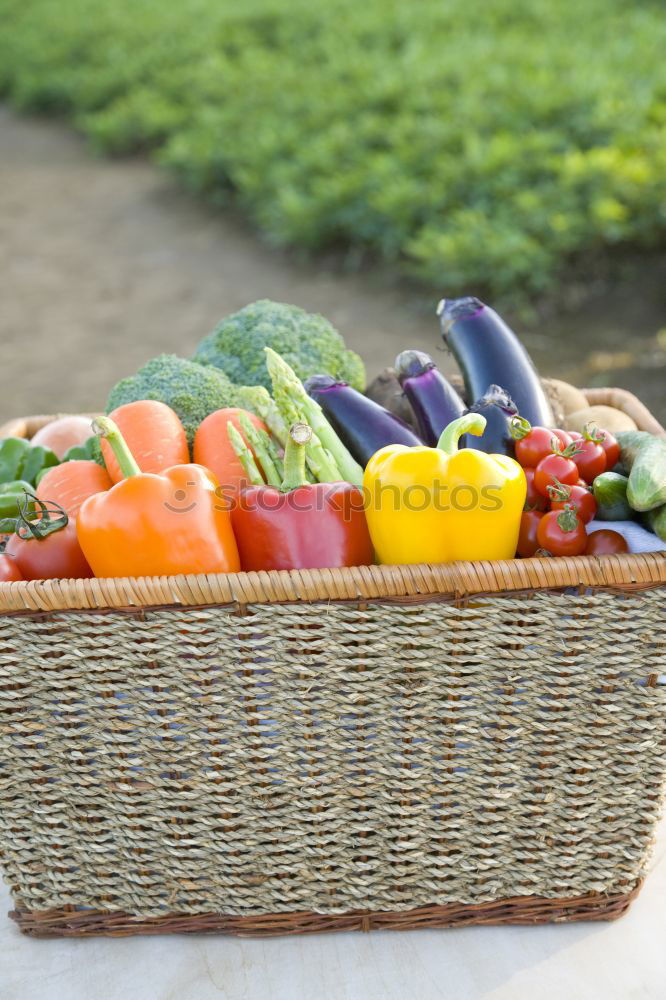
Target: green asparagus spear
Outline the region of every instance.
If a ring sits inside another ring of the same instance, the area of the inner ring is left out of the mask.
[[[249,480],[252,485],[265,485],[265,482],[257,465],[250,449],[246,444],[243,438],[231,421],[227,421],[227,433],[231,444],[238,457]]]
[[[284,448],[288,437],[288,428],[276,404],[264,386],[243,386],[237,388],[237,398],[238,404],[256,414],[267,426],[272,434]]]
[[[361,486],[363,478],[363,470],[350,453],[326,418],[319,404],[308,395],[299,379],[288,364],[271,348],[265,346],[266,362],[273,385],[273,396],[287,424],[299,421],[308,423],[323,449],[330,453],[341,474],[338,478]],[[310,451],[314,448],[311,442]]]
[[[281,470],[277,468],[270,454],[270,438],[263,429],[256,427],[245,413],[241,413],[239,419],[241,429],[246,440],[259,461],[264,474],[265,479],[268,484],[279,487],[283,478]]]

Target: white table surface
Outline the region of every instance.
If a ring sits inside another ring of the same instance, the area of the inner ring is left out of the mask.
[[[653,871],[628,914],[619,921],[529,928],[471,928],[437,931],[326,934],[303,937],[256,940],[203,936],[70,940],[33,940],[23,937],[4,914],[12,906],[6,888],[0,889],[0,999],[5,1000],[232,1000],[453,1000],[635,1000],[666,998],[666,824],[662,824],[652,862]]]

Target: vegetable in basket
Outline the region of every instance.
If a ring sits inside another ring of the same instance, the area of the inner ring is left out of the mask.
[[[15,533],[8,539],[4,554],[14,559],[17,567],[25,580],[90,578],[93,573],[85,557],[77,538],[76,522],[57,504],[36,499],[27,493],[19,506],[19,515],[15,523]]]
[[[629,552],[628,542],[621,533],[608,529],[599,529],[589,533],[587,537],[587,543],[585,551],[585,555],[597,555],[624,554]]]
[[[268,389],[270,385],[265,366],[264,349],[268,347],[279,353],[300,380],[323,370],[361,390],[365,387],[365,370],[360,356],[347,348],[343,339],[336,329],[322,315],[310,313],[296,306],[267,300],[259,300],[222,320],[215,330],[200,342],[194,354],[195,361],[221,369],[233,383],[240,385],[262,385]]]
[[[660,540],[666,542],[666,504],[653,509],[644,514],[644,519],[647,526]]]
[[[364,477],[367,516],[372,540],[380,562],[389,564],[438,563],[460,560],[511,559],[515,554],[526,491],[525,475],[519,464],[506,455],[492,455],[470,448],[458,450],[458,442],[463,434],[482,435],[487,422],[481,414],[469,413],[451,422],[443,432],[436,448],[394,445],[383,448],[370,459]]]
[[[46,471],[35,491],[37,497],[42,500],[54,502],[63,508],[70,517],[76,517],[81,506],[88,497],[109,490],[113,483],[106,469],[91,460],[71,460]]]
[[[265,484],[249,450],[234,425],[229,422],[229,435],[246,467],[246,473],[254,484],[242,490],[232,510],[232,522],[243,570],[266,570],[330,568],[371,564],[373,560],[373,551],[364,512],[363,495],[359,488],[347,482],[323,483],[308,483],[305,472],[305,450],[313,432],[306,423],[294,423],[290,429],[284,456],[284,478],[279,486]]]
[[[584,524],[572,505],[565,505],[563,510],[551,510],[542,517],[537,528],[536,536],[540,547],[554,556],[571,556],[580,555],[585,552],[588,538]]]
[[[80,415],[67,415],[51,420],[36,432],[30,441],[33,446],[40,445],[53,451],[57,456],[62,462],[66,453],[72,448],[83,446],[92,434],[91,418]]]
[[[227,432],[227,425],[230,420],[242,435],[241,421],[243,417],[257,431],[267,436],[267,427],[258,417],[246,410],[234,407],[220,409],[208,416],[200,425],[195,436],[193,450],[194,462],[207,468],[214,474],[221,486],[228,487],[233,493],[247,483],[247,478],[242,464],[229,440]],[[269,442],[265,447],[271,447]],[[247,441],[247,429],[245,435]]]
[[[176,412],[169,406],[158,400],[146,399],[124,404],[110,412],[109,417],[115,423],[141,471],[145,472],[160,473],[166,468],[190,462],[190,455],[185,430]],[[123,475],[110,444],[101,437],[100,442],[104,461],[110,477],[114,483],[122,480]]]
[[[196,430],[205,417],[216,410],[236,405],[236,388],[223,372],[218,369],[187,360],[174,355],[163,354],[149,361],[133,375],[120,380],[111,390],[107,403],[107,414],[124,404],[144,400],[159,400],[175,411],[185,428],[188,444],[192,444]]]
[[[101,466],[106,469],[99,439],[96,435],[91,435],[82,444],[71,447],[64,453],[62,460],[63,464],[70,461],[94,461]],[[35,484],[39,486],[39,476]]]
[[[417,435],[399,418],[346,383],[324,374],[317,374],[306,379],[304,387],[309,396],[319,404],[324,415],[355,460],[363,467],[376,451],[388,444],[397,443],[412,446],[422,443]]]
[[[0,532],[11,532],[14,528],[14,521],[19,515],[19,503],[25,499],[26,495],[31,496],[33,492],[33,488],[30,483],[22,480],[0,484]]]
[[[108,417],[99,417],[93,427],[111,447],[124,477],[107,492],[90,497],[83,503],[77,519],[78,539],[96,577],[162,576],[175,574],[236,572],[239,568],[238,552],[232,530],[229,509],[217,493],[218,483],[212,473],[200,466],[191,463],[172,466],[160,474],[142,473],[116,426]]]
[[[627,489],[627,498],[633,510],[643,512],[656,508],[666,503],[666,439],[651,435],[641,444],[633,461],[629,462],[626,450],[622,449],[621,434],[618,438],[621,445],[621,456],[624,465],[630,468]]]
[[[34,446],[25,438],[7,437],[0,442],[0,484],[18,481],[26,481],[33,487],[37,478],[44,469],[57,465],[59,460],[56,454],[49,449],[38,445]]]
[[[18,566],[15,559],[4,552],[0,553],[0,583],[20,582],[25,579]]]
[[[473,296],[456,299],[443,299],[438,306],[442,336],[446,345],[452,352],[460,368],[465,382],[467,399],[478,400],[490,385],[499,385],[511,397],[519,413],[532,424],[551,426],[554,420],[551,408],[532,361],[517,337],[495,311]]]
[[[618,473],[607,471],[596,477],[592,485],[593,494],[597,503],[597,512],[596,516],[599,520],[608,521],[626,520],[632,517],[632,511],[627,499],[628,477]]]
[[[486,421],[485,430],[478,441],[462,440],[463,447],[473,447],[490,454],[497,454],[514,455],[514,443],[511,431],[512,422],[518,411],[512,399],[504,389],[494,384],[488,387],[483,395],[472,404],[467,412],[481,414]]]
[[[357,485],[362,483],[363,471],[325,416],[321,406],[309,396],[303,385],[289,365],[271,347],[265,347],[266,364],[273,384],[273,396],[283,418],[288,426],[298,423],[307,423],[311,429],[312,435],[306,450],[307,463],[318,482],[344,481]]]
[[[403,391],[414,413],[423,442],[429,446],[435,446],[442,432],[450,422],[463,414],[465,410],[465,404],[453,387],[439,370],[430,356],[424,352],[417,350],[405,350],[398,355],[395,362],[395,371]]]

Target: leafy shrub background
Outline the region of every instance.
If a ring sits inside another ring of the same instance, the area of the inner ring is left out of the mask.
[[[0,86],[18,108],[68,114],[104,150],[120,153],[151,148],[193,188],[222,203],[233,198],[273,242],[310,248],[347,248],[379,258],[434,287],[452,292],[477,291],[515,302],[553,295],[564,276],[608,257],[613,248],[656,248],[666,232],[666,23],[661,3],[619,0],[335,0],[116,0],[106,5],[93,0],[0,0]]]

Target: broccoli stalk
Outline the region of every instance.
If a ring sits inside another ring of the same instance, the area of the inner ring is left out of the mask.
[[[354,459],[327,420],[319,404],[307,394],[301,382],[287,363],[270,346],[265,349],[267,367],[272,381],[275,400],[287,423],[303,422],[309,424],[313,431],[313,438],[308,447],[309,453],[313,451],[313,441],[317,441],[323,451],[329,455],[337,466],[341,475],[337,477],[356,485],[361,485],[363,480],[363,469]],[[333,481],[327,476],[323,479],[316,469],[310,465],[320,481]]]
[[[252,452],[232,422],[228,420],[227,425],[227,433],[231,444],[249,480],[252,485],[265,485],[265,481],[254,459]]]
[[[270,438],[263,429],[256,427],[245,413],[240,413],[239,422],[244,436],[248,444],[258,459],[264,474],[265,479],[268,484],[279,487],[283,478],[280,470],[276,465],[270,452]]]

